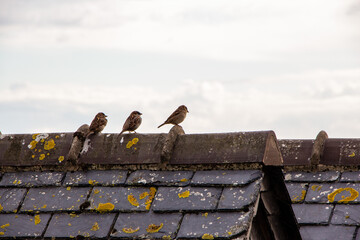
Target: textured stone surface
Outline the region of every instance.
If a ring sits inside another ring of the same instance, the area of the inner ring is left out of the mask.
[[[156,196],[154,200],[153,207],[153,211],[177,211],[184,210],[182,211],[199,210],[207,210],[216,209],[217,204],[222,190],[221,188],[216,188],[210,187],[206,188],[196,187],[160,187]]]
[[[241,209],[254,203],[257,198],[259,194],[260,188],[260,183],[261,182],[257,181],[244,187],[228,187],[223,189],[222,195],[219,202],[218,209],[224,210],[228,210]]]
[[[312,239],[321,240],[337,239],[346,240],[352,240],[355,233],[356,227],[346,226],[341,226],[331,225],[329,226],[304,226],[300,228],[300,232],[303,240],[314,240]]]
[[[262,172],[258,170],[215,170],[211,171],[197,171],[194,176],[191,182],[192,185],[235,185],[233,186],[240,185],[244,185],[249,183],[261,177],[262,176]]]
[[[59,214],[54,214],[50,222],[47,230],[44,236],[49,238],[53,237],[72,238],[77,236],[81,236],[95,238],[105,238],[109,234],[111,226],[113,222],[116,215],[114,214],[105,214],[83,213],[79,215],[72,214],[63,213]]]
[[[178,234],[178,238],[191,238],[202,239],[225,238],[229,238],[233,236],[239,234],[247,229],[249,225],[249,220],[250,218],[249,213],[235,212],[218,212],[216,213],[210,213],[188,214],[185,215],[183,220]]]
[[[27,191],[26,189],[22,188],[0,188],[0,212],[16,212],[23,198]]]
[[[340,172],[336,171],[328,171],[324,172],[313,173],[309,172],[293,172],[285,173],[285,179],[286,181],[299,182],[330,182],[338,180],[339,176],[340,176]]]
[[[95,185],[95,186],[99,185],[104,186],[113,186],[122,185],[124,184],[127,177],[127,171],[121,170],[106,170],[108,171],[92,170],[94,171],[69,172],[66,176],[64,181],[64,185],[71,186],[91,186]]]
[[[79,210],[80,204],[84,202],[91,188],[61,187],[46,187],[44,188],[31,188],[25,198],[24,202],[22,206],[21,211],[38,211],[42,212],[53,211],[62,211]]]
[[[292,202],[295,203],[299,203],[303,202],[306,196],[308,185],[307,183],[286,183],[286,187],[287,189]]]
[[[156,238],[163,239],[175,239],[175,234],[177,230],[181,219],[183,214],[177,213],[170,214],[168,213],[161,214],[151,213],[120,213],[114,227],[116,230],[111,236],[115,238],[145,238],[152,239]]]
[[[5,237],[13,238],[14,237],[22,238],[37,237],[41,237],[50,218],[51,214],[37,214],[33,216],[24,214],[2,214],[0,217],[0,238]]]
[[[329,222],[330,216],[333,209],[333,205],[324,204],[318,205],[320,204],[293,204],[292,207],[296,218],[299,224],[318,224],[322,225],[330,223]]]
[[[28,187],[51,186],[59,186],[61,185],[61,181],[64,175],[64,173],[58,172],[14,172],[12,173],[5,173],[3,177],[0,182],[0,186],[4,187],[7,186]]]
[[[358,205],[342,205],[338,204],[335,208],[332,219],[331,223],[333,224],[346,225],[360,225],[360,206]]]
[[[165,186],[174,185],[179,186],[183,186],[188,185],[193,175],[193,171],[155,171],[143,170],[139,170],[130,174],[129,178],[127,179],[126,183],[130,185],[146,185]]]
[[[340,183],[341,182],[360,182],[360,172],[358,171],[354,172],[343,172],[341,175]]]
[[[305,201],[313,203],[317,202],[318,203],[359,203],[360,201],[359,195],[360,187],[359,183],[350,184],[340,183],[329,184],[329,183],[323,184],[310,184]]]
[[[292,139],[288,140],[279,140],[280,151],[281,151],[284,160],[284,164],[288,166],[305,165],[309,165],[310,163],[311,155],[314,143],[314,140]]]

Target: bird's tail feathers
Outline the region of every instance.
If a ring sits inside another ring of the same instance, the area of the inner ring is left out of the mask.
[[[160,125],[157,127],[159,128],[166,124],[167,123],[164,123]]]

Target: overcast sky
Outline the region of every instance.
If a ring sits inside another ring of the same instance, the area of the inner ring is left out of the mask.
[[[186,1],[134,0],[125,1],[113,0],[60,0],[0,0],[0,132],[6,133],[72,132],[85,123],[89,124],[97,112],[102,111],[108,115],[108,124],[104,132],[116,133],[121,131],[123,123],[131,111],[137,110],[143,113],[143,123],[137,131],[141,133],[167,132],[171,126],[158,127],[180,104],[186,104],[190,113],[182,125],[186,133],[224,132],[274,130],[279,138],[314,138],[320,130],[326,130],[330,137],[345,138],[360,138],[360,0],[273,0]]]

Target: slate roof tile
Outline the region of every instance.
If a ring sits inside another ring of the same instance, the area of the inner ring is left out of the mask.
[[[205,210],[215,210],[223,188],[207,187],[209,188],[199,187],[159,187],[158,192],[155,197],[152,209],[155,211],[181,211],[179,210],[188,211],[192,211],[196,210],[200,211]]]
[[[0,188],[0,212],[16,212],[27,191],[26,189],[22,188]]]
[[[336,171],[330,171],[314,173],[308,172],[302,172],[296,171],[298,172],[290,172],[285,174],[285,179],[286,181],[297,182],[330,182],[338,180],[339,176],[340,176],[340,172]]]
[[[34,215],[20,214],[2,214],[0,218],[0,237],[16,237],[20,238],[20,237],[24,238],[33,237],[41,237],[50,218],[51,214],[38,214]]]
[[[300,232],[303,240],[314,240],[312,239],[321,240],[337,239],[346,240],[352,240],[354,236],[356,229],[356,227],[352,226],[345,226],[332,225],[328,226],[306,226],[300,227]]]
[[[157,171],[143,170],[139,170],[130,174],[125,184],[132,185],[144,185],[165,186],[184,186],[188,185],[193,175],[193,171]]]
[[[5,173],[3,177],[0,182],[0,186],[3,187],[30,187],[51,186],[60,186],[61,184],[61,180],[63,179],[64,173],[58,172],[15,172],[11,173]]]
[[[292,202],[294,203],[298,203],[303,202],[306,196],[306,193],[308,188],[308,184],[306,183],[286,183],[286,187],[287,189]]]
[[[311,203],[359,203],[360,199],[358,198],[360,189],[360,184],[354,183],[355,184],[339,183],[334,183],[332,184],[326,183],[322,184],[310,184],[308,192],[305,201]]]
[[[112,213],[103,214],[87,213],[83,213],[79,215],[63,213],[58,214],[54,214],[45,233],[45,237],[73,238],[79,235],[84,237],[101,238],[105,238],[109,234],[111,226],[115,218],[116,214]]]
[[[79,205],[85,201],[90,190],[90,188],[72,187],[47,187],[43,188],[31,188],[26,196],[23,204],[20,211],[24,212],[41,211],[39,212],[58,211],[73,211],[79,210]]]
[[[115,231],[110,235],[114,238],[137,238],[160,239],[175,239],[176,233],[179,226],[182,218],[182,214],[178,213],[163,213],[159,214],[150,212],[146,213],[120,213],[114,226]]]
[[[335,208],[332,219],[331,223],[333,224],[348,225],[355,225],[360,226],[360,206],[358,205],[342,205],[338,204]]]
[[[341,174],[341,177],[340,182],[360,182],[360,172],[358,171],[354,172],[345,172]]]
[[[97,185],[104,186],[113,186],[122,185],[125,183],[127,176],[128,171],[120,170],[108,170],[104,171],[96,170],[91,170],[93,171],[89,171],[83,172],[85,171],[77,172],[71,172],[67,173],[67,174],[64,181],[64,185],[69,186],[99,186]]]
[[[207,185],[205,186],[212,185],[235,185],[233,186],[241,185],[245,185],[258,179],[262,176],[262,172],[258,170],[243,170],[239,175],[239,171],[233,170],[213,170],[211,171],[199,171],[195,172],[194,176],[191,182],[191,185]]]
[[[299,224],[316,224],[325,225],[329,223],[330,217],[334,206],[329,204],[320,204],[322,205],[314,204],[293,204],[292,206],[295,215]]]
[[[209,239],[218,238],[229,239],[240,234],[248,228],[249,224],[250,213],[238,212],[217,212],[213,213],[195,213],[185,214],[178,234],[178,238],[185,238]]]

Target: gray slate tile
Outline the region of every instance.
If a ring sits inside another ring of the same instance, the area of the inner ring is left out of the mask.
[[[256,181],[244,187],[225,187],[222,193],[222,195],[219,202],[218,209],[225,210],[238,210],[250,205],[251,204],[256,200],[259,194],[260,190],[260,181]]]
[[[86,200],[90,188],[85,188],[67,187],[69,188],[61,187],[49,187],[45,188],[31,188],[25,198],[24,202],[22,206],[21,211],[38,211],[42,212],[55,211],[62,211],[79,210],[79,205]]]
[[[184,210],[182,211],[203,210],[212,210],[216,208],[222,189],[223,188],[207,187],[160,187],[154,201],[152,209],[155,211],[177,211]]]
[[[306,196],[308,188],[308,184],[306,183],[285,183],[287,190],[291,199],[292,203],[299,203],[303,202]]]
[[[61,181],[64,175],[64,173],[56,172],[14,172],[12,173],[5,173],[0,183],[0,186],[7,187],[31,187],[52,186],[59,186],[61,185]]]
[[[43,233],[46,226],[50,218],[51,214],[38,214],[33,216],[25,214],[0,214],[0,238],[5,237],[13,238],[18,237],[18,238],[23,237],[23,238],[30,237],[40,237]]]
[[[151,205],[156,193],[156,188],[152,187],[94,187],[89,199],[91,206],[90,208],[94,210],[101,210],[103,204],[108,204],[112,210],[117,211],[147,211],[150,209]]]
[[[237,235],[248,229],[249,225],[250,217],[250,212],[245,213],[243,212],[217,212],[213,213],[185,214],[177,238],[193,238],[202,239],[225,238],[229,238],[235,235]]]
[[[131,185],[151,185],[149,184],[156,186],[184,186],[188,185],[193,175],[193,171],[155,171],[143,170],[139,170],[130,174],[129,178],[127,179],[126,184]]]
[[[360,182],[360,171],[357,171],[353,172],[343,172],[341,175],[340,182]]]
[[[340,172],[336,171],[330,171],[314,173],[308,172],[297,171],[295,172],[289,172],[285,173],[285,181],[298,182],[330,182],[338,180],[340,175]]]
[[[93,171],[89,171],[83,172],[85,171],[77,172],[71,172],[67,173],[67,174],[64,181],[64,185],[69,186],[99,186],[97,185],[106,186],[113,186],[122,185],[125,183],[127,176],[127,171],[121,170],[108,170],[104,171],[98,170],[91,170]]]
[[[117,231],[110,235],[115,238],[128,238],[137,239],[141,238],[154,239],[156,238],[161,239],[175,239],[175,235],[181,220],[183,214],[177,213],[163,213],[158,214],[150,212],[148,213],[120,213],[114,227]]]
[[[346,225],[355,225],[360,226],[360,206],[358,205],[342,205],[338,204],[336,206],[333,214],[331,223],[333,224]]]
[[[304,226],[300,227],[300,233],[302,237],[303,240],[315,240],[313,239],[320,240],[338,239],[345,240],[352,240],[356,229],[356,227],[331,225],[327,226]]]
[[[214,170],[210,171],[199,171],[195,172],[194,176],[191,182],[191,185],[198,185],[202,186],[207,185],[205,186],[212,185],[231,185],[235,186],[240,185],[245,185],[249,183],[254,181],[262,176],[262,172],[259,170]]]
[[[26,189],[22,188],[0,188],[0,212],[16,212],[19,206],[19,205],[27,191]]]
[[[334,183],[332,184],[326,183],[322,184],[311,184],[309,187],[308,192],[305,199],[306,202],[315,203],[359,203],[360,201],[359,195],[360,187],[360,183],[349,184],[343,183]]]
[[[324,225],[329,223],[331,213],[334,207],[333,205],[329,204],[293,204],[292,207],[296,218],[299,224],[313,224]]]
[[[63,213],[59,214],[54,214],[51,220],[44,236],[48,238],[54,237],[63,238],[72,238],[78,236],[78,235],[86,237],[97,238],[103,238],[107,237],[108,233],[110,232],[110,228],[115,218],[116,214],[112,213],[105,214],[83,213],[79,215]]]

